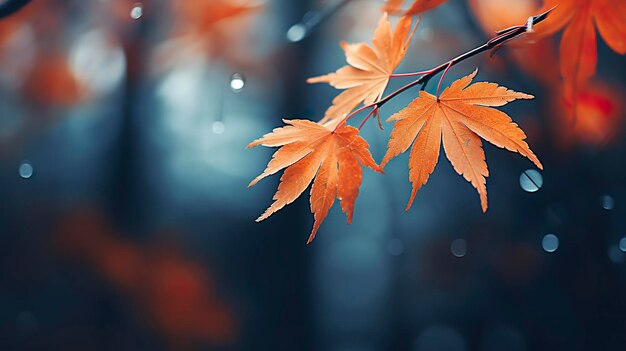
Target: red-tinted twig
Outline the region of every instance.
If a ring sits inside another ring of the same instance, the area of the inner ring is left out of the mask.
[[[529,18],[526,24],[512,27],[496,32],[498,34],[485,43],[446,62],[430,70],[417,72],[391,75],[391,77],[405,77],[422,75],[412,82],[407,84],[378,101],[364,106],[346,115],[338,125],[342,124],[349,119],[363,111],[370,108],[375,107],[373,111],[377,110],[389,101],[398,95],[414,86],[427,83],[432,77],[440,72],[445,71],[440,80],[437,91],[437,96],[439,96],[439,89],[444,76],[451,67],[478,54],[492,49],[514,38],[533,30],[533,26],[545,20],[554,8],[543,13]],[[367,121],[373,112],[370,112],[366,118]]]

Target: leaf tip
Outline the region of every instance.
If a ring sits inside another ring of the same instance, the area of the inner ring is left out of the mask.
[[[348,225],[352,224],[353,214],[354,213],[350,213],[348,214],[347,215],[347,223]]]
[[[262,221],[268,218],[268,217],[273,213],[269,212],[271,207],[269,208],[254,221],[257,222],[257,223]]]
[[[478,67],[476,67],[474,71],[469,75],[470,80],[473,80],[477,74],[478,72]]]
[[[412,205],[417,193],[417,188],[416,190],[415,185],[414,183],[412,190],[411,195],[406,207],[405,206],[405,211],[408,212],[412,206]]]
[[[308,245],[312,243],[315,237],[317,230],[318,229],[314,228],[313,231],[308,238],[306,244]]]

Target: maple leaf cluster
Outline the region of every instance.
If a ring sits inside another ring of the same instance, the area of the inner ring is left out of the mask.
[[[488,22],[492,23],[502,19],[502,12],[516,12],[510,8],[515,8],[522,11],[541,12],[552,10],[551,19],[538,30],[533,40],[549,37],[563,30],[559,48],[559,70],[563,81],[564,99],[575,123],[578,116],[585,108],[585,101],[580,96],[590,88],[588,80],[595,75],[598,59],[596,29],[609,48],[621,55],[626,55],[626,1],[620,0],[543,0],[541,6],[536,6],[535,1],[502,1],[468,0],[470,6],[480,21],[484,23]],[[387,0],[382,10],[398,15],[415,16],[432,9],[446,2],[446,0],[415,0],[407,7],[403,9],[404,0]],[[476,9],[480,7],[478,3],[486,7],[499,8],[497,15],[487,18]]]
[[[352,111],[362,103],[377,112],[381,99],[394,71],[405,55],[414,31],[410,17],[401,17],[393,31],[388,17],[384,13],[373,36],[373,46],[363,43],[353,44],[341,43],[348,65],[330,74],[309,79],[310,83],[324,82],[344,91],[337,96],[321,121],[317,122],[299,119],[283,121],[288,126],[277,128],[247,146],[279,147],[264,172],[253,180],[249,186],[284,169],[273,203],[256,221],[261,221],[295,200],[313,183],[310,193],[310,207],[315,219],[308,243],[312,241],[334,202],[337,198],[350,224],[361,183],[363,166],[382,173],[382,168],[392,159],[412,147],[409,162],[409,180],[414,184],[407,209],[411,206],[418,190],[425,184],[436,166],[441,146],[456,171],[477,189],[483,211],[487,210],[486,178],[489,174],[482,145],[481,138],[499,147],[522,154],[539,168],[543,166],[525,141],[526,135],[506,114],[494,108],[518,99],[530,99],[534,96],[513,91],[493,83],[483,82],[470,84],[478,71],[456,81],[438,96],[420,90],[419,96],[404,109],[391,116],[388,121],[395,122],[386,153],[379,167],[373,159],[366,141],[358,135],[359,129],[347,125],[346,121],[361,110]],[[423,5],[434,6],[444,1],[418,2]],[[389,1],[387,6],[400,6],[402,1]]]

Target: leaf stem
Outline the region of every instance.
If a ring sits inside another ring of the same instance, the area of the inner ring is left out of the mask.
[[[368,114],[361,123],[358,128],[360,130],[370,117],[375,114],[378,110],[379,109],[378,107],[374,107]]]
[[[419,72],[404,73],[400,73],[392,74],[388,77],[393,78],[412,77],[422,75],[426,73],[428,73],[428,71],[417,71]]]
[[[405,91],[419,84],[423,84],[422,91],[430,79],[437,74],[444,71],[437,88],[437,96],[439,96],[440,87],[444,76],[451,67],[465,60],[503,44],[514,38],[533,30],[534,25],[543,21],[554,8],[535,16],[531,16],[526,23],[527,24],[512,27],[496,32],[497,35],[481,45],[441,64],[429,70],[411,73],[397,74],[390,75],[391,78],[404,77],[408,77],[420,75],[417,79],[407,84],[376,102],[364,106],[346,115],[338,125],[339,125],[363,111],[370,108],[375,107],[368,115],[365,120],[369,119],[374,111],[380,108],[386,103]]]
[[[451,60],[442,74],[438,83],[436,93],[437,101],[439,101],[440,91],[441,85],[444,78],[447,73],[452,65],[452,61]]]

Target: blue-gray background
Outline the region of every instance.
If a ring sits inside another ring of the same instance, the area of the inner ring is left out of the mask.
[[[486,144],[490,209],[483,215],[475,190],[443,158],[408,213],[403,210],[410,193],[405,154],[390,163],[384,176],[365,170],[352,226],[335,205],[312,245],[304,245],[312,224],[307,195],[260,224],[253,221],[269,204],[279,177],[274,176],[249,189],[247,183],[262,171],[273,150],[244,148],[248,142],[281,124],[281,117],[319,119],[337,91],[326,86],[305,84],[306,78],[335,70],[345,63],[338,41],[369,41],[379,17],[379,1],[354,1],[338,9],[306,38],[294,43],[286,39],[287,30],[309,11],[333,6],[333,2],[269,0],[263,10],[250,16],[241,32],[242,46],[205,55],[165,45],[172,22],[166,1],[145,1],[141,17],[124,21],[102,15],[104,1],[50,1],[63,19],[58,32],[44,40],[26,28],[0,51],[0,61],[18,66],[38,46],[54,47],[69,57],[73,70],[91,84],[92,95],[78,102],[59,106],[36,102],[20,88],[20,71],[4,64],[0,73],[0,350],[151,350],[189,348],[228,350],[585,350],[622,350],[626,341],[626,238],[626,199],[625,144],[620,134],[609,144],[559,147],[550,129],[544,99],[516,102],[504,108],[522,127],[529,126],[529,143],[546,168],[539,191],[527,193],[520,184],[520,175],[534,166],[520,156]],[[172,335],[152,319],[149,308],[142,305],[154,289],[133,293],[113,282],[85,255],[69,253],[57,239],[69,223],[75,237],[90,239],[96,230],[139,250],[173,249],[181,262],[194,262],[211,281],[211,294],[233,319],[235,335],[223,341]],[[463,1],[452,1],[425,15],[399,72],[427,69],[486,41]],[[449,71],[445,84],[480,67],[478,79],[496,81],[511,88],[541,96],[541,86],[511,65],[499,71],[488,70],[489,58],[472,59]],[[624,59],[599,42],[600,75],[618,84],[624,77]],[[372,121],[362,129],[376,160],[382,159],[391,125],[380,131]],[[381,110],[383,119],[407,104],[416,94],[410,90]],[[230,85],[234,72],[245,78],[243,90],[234,92]]]

